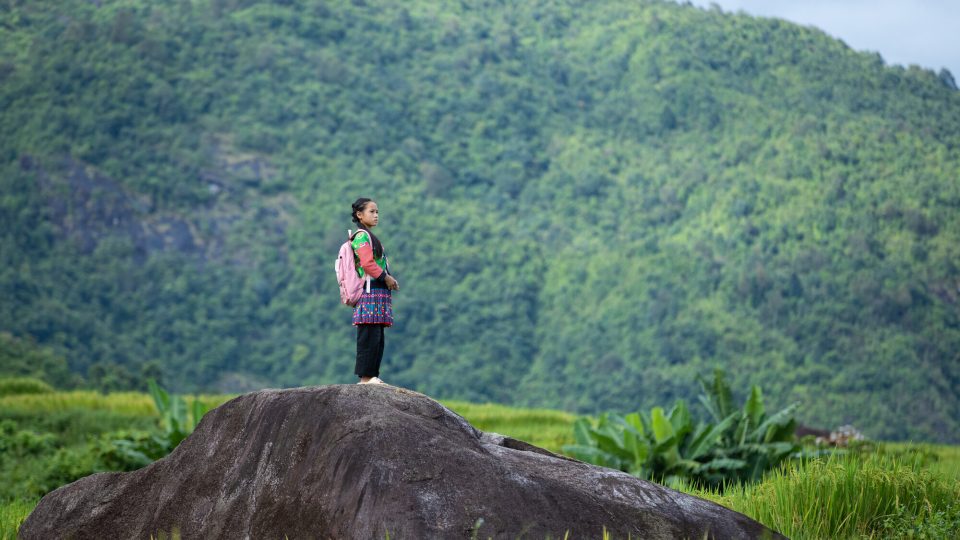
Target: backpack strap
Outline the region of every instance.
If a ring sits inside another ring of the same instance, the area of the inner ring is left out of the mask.
[[[357,235],[361,232],[365,232],[369,235],[367,236],[369,237],[371,233],[370,232],[363,229],[358,229],[355,231],[351,232],[351,229],[348,229],[348,235],[349,241],[353,241]],[[372,246],[372,237],[370,240]]]
[[[370,293],[371,291],[371,278],[368,274],[364,276],[365,284],[365,292]],[[348,241],[352,243],[356,235],[363,231],[363,229],[359,229],[355,232],[351,232],[351,229],[348,229]],[[372,245],[372,239],[371,242]]]

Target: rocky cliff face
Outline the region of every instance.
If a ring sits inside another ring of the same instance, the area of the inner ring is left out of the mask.
[[[275,175],[273,168],[263,157],[237,154],[232,148],[214,145],[211,167],[194,180],[206,185],[211,197],[208,202],[188,210],[159,210],[151,196],[133,191],[96,168],[67,156],[54,165],[41,163],[28,155],[20,156],[19,164],[22,170],[35,172],[40,190],[46,203],[45,214],[61,235],[75,245],[80,253],[90,254],[106,239],[121,240],[129,245],[135,258],[141,262],[153,253],[170,252],[217,260],[227,258],[229,263],[246,265],[249,261],[241,248],[234,246],[235,253],[227,253],[225,247],[230,233],[239,223],[256,222],[263,233],[282,243],[295,203],[286,195],[264,196],[257,191]],[[251,206],[250,199],[255,197],[259,204]]]
[[[393,386],[338,385],[277,391],[267,390],[240,396],[206,415],[194,433],[168,456],[136,472],[95,474],[46,495],[20,529],[20,538],[143,538],[176,531],[184,538],[400,538],[491,538],[600,537],[604,528],[617,538],[734,538],[781,537],[747,517],[710,502],[617,472],[565,458],[517,440],[476,430],[461,417],[426,396]]]

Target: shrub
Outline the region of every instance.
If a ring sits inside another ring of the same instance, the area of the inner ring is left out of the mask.
[[[211,408],[198,399],[193,399],[189,407],[181,396],[171,395],[150,379],[148,383],[150,393],[160,417],[162,431],[158,433],[139,430],[127,430],[104,434],[95,445],[96,465],[104,470],[130,471],[143,467],[167,455],[194,430],[202,417]]]
[[[34,394],[42,394],[54,392],[54,388],[45,382],[41,380],[29,377],[11,377],[9,378],[0,378],[0,397],[13,395]]]
[[[26,430],[18,430],[15,422],[3,419],[0,423],[0,464],[11,458],[17,459],[32,455],[40,454],[46,451],[50,451],[54,447],[55,436],[47,433],[40,434]]]
[[[96,465],[99,470],[120,471],[131,471],[141,468],[166,455],[173,449],[169,447],[168,439],[161,434],[137,430],[129,431],[123,430],[102,435],[95,445]]]
[[[51,491],[98,471],[95,453],[89,445],[75,447],[66,447],[58,449],[44,465],[40,474],[29,478],[26,483],[26,489],[23,495],[32,496],[42,496]]]
[[[637,412],[622,417],[612,413],[602,414],[595,426],[586,418],[576,420],[574,427],[575,444],[563,446],[565,452],[584,461],[624,471],[639,477],[674,485],[686,480],[696,484],[718,487],[740,481],[758,481],[766,471],[774,467],[800,449],[793,436],[795,422],[791,414],[797,405],[792,405],[770,416],[766,415],[759,387],[753,386],[749,397],[741,409],[732,406],[732,393],[721,371],[717,369],[712,382],[701,380],[704,393],[699,399],[717,422],[695,422],[683,400],[678,400],[668,414],[660,407],[654,407],[649,414]]]

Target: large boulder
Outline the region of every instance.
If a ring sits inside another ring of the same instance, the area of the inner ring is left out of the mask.
[[[146,538],[177,532],[184,538],[352,538],[375,539],[498,538],[600,538],[605,528],[615,538],[783,538],[745,516],[710,502],[618,472],[569,459],[514,439],[479,431],[458,415],[422,394],[386,385],[337,385],[283,390],[266,390],[243,395],[208,413],[192,434],[167,457],[135,472],[94,474],[47,494],[19,529],[21,539]]]

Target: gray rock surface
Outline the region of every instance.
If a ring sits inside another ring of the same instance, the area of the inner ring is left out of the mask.
[[[458,415],[422,394],[386,385],[337,385],[283,390],[266,390],[243,395],[208,413],[191,436],[166,457],[136,472],[94,474],[47,494],[20,528],[21,539],[78,538],[147,538],[178,531],[182,538],[363,538],[420,539],[443,538],[534,538],[600,538],[605,527],[616,538],[783,538],[750,519],[719,505],[614,471],[558,456],[518,440],[476,430]]]

